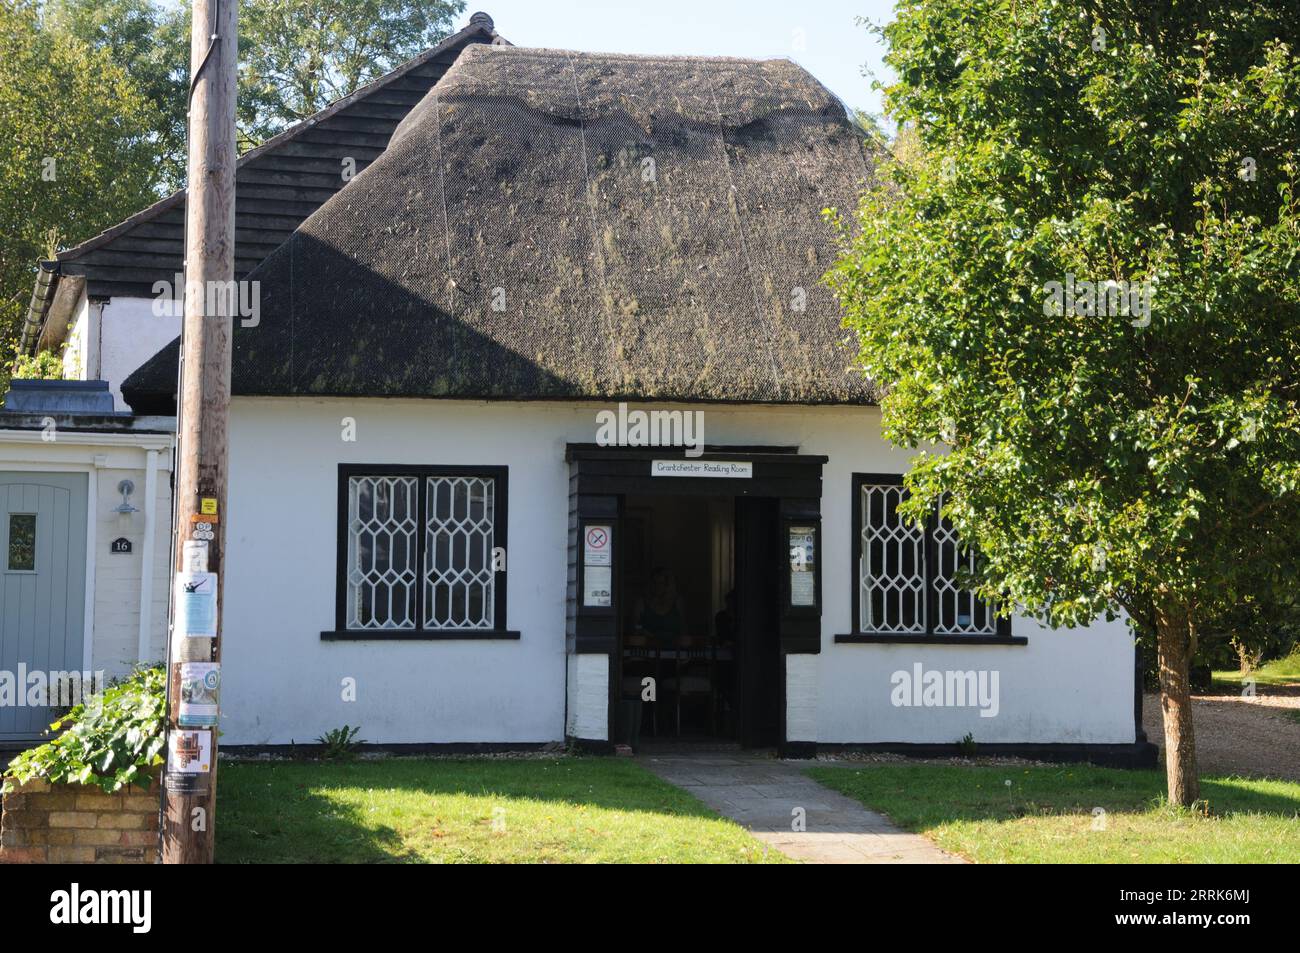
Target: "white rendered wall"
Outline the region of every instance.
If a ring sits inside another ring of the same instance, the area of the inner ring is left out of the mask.
[[[598,404],[504,403],[367,399],[236,398],[232,410],[222,722],[225,744],[304,743],[343,723],[361,726],[361,738],[373,742],[534,742],[560,740],[566,731],[566,685],[574,676],[565,654],[568,483],[565,444],[595,442]],[[904,472],[908,457],[882,443],[874,408],[719,408],[705,406],[705,441],[710,444],[797,445],[801,452],[831,457],[823,472],[823,614],[821,654],[787,664],[787,686],[815,686],[815,705],[797,695],[791,730],[823,742],[954,742],[971,732],[977,742],[1132,742],[1133,645],[1121,622],[1072,632],[1046,632],[1029,619],[1013,619],[1013,633],[1030,637],[1028,646],[836,645],[833,635],[850,632],[852,571],[850,561],[852,472]],[[340,464],[451,464],[509,466],[508,626],[523,633],[519,641],[322,642],[320,632],[335,628],[338,468]],[[998,670],[1000,693],[998,717],[980,718],[977,709],[897,708],[890,701],[890,675],[919,661],[929,670]],[[342,440],[344,417],[356,420],[356,442]],[[344,701],[345,679],[356,679],[357,701]]]
[[[89,360],[83,360],[82,379],[108,380],[117,410],[129,410],[121,394],[121,383],[136,369],[180,334],[181,318],[172,312],[172,301],[162,301],[162,315],[155,315],[155,300],[151,298],[115,297],[91,306],[98,309],[97,320],[87,321],[87,334],[95,334],[94,345],[88,347]],[[65,366],[69,362],[65,351]]]
[[[83,292],[69,324],[62,355],[64,369],[63,374],[64,379],[79,380],[91,379],[98,366],[98,354],[92,352],[92,345],[97,339],[96,325],[99,304],[91,305]]]
[[[573,738],[592,741],[608,741],[609,657],[603,654],[575,654],[568,656],[567,663],[568,694],[567,701],[566,735]]]
[[[820,665],[819,656],[808,654],[792,654],[785,657],[786,697],[786,709],[785,720],[787,741],[817,742],[818,736],[819,687],[818,676]]]

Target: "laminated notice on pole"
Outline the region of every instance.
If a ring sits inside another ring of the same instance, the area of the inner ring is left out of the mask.
[[[183,544],[183,566],[185,571],[192,572],[207,572],[209,567],[208,560],[209,545],[207,541],[201,540],[185,540]]]
[[[216,726],[218,721],[220,680],[220,664],[207,662],[181,662],[180,667],[180,699],[177,722],[181,727],[203,727]]]
[[[168,753],[164,786],[170,791],[184,793],[202,792],[207,790],[211,769],[211,754],[212,734],[210,730],[173,730],[168,735]]]
[[[217,574],[210,572],[180,572],[176,574],[175,593],[175,634],[181,637],[202,637],[215,638],[217,634]]]

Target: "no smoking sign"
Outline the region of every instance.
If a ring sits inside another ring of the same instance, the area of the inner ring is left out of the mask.
[[[584,563],[589,566],[610,566],[611,539],[612,535],[610,526],[604,525],[591,525],[586,528],[584,551]]]

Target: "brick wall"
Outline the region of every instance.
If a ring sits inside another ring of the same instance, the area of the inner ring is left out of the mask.
[[[30,781],[4,797],[0,831],[0,863],[157,863],[159,788],[156,776],[147,790],[134,785],[116,794],[107,794],[97,787]]]

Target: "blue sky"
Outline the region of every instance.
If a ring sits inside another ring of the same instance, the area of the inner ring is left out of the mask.
[[[894,0],[675,0],[472,0],[457,25],[467,22],[470,14],[480,9],[492,16],[499,32],[516,45],[608,52],[729,56],[759,58],[788,57],[802,65],[850,107],[881,113],[880,97],[861,70],[867,65],[881,80],[890,78],[881,63],[882,50],[874,36],[854,21],[859,16],[881,24],[891,19]]]

